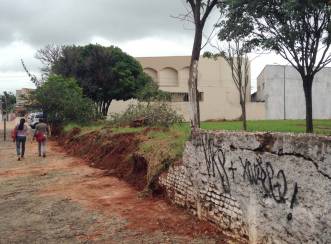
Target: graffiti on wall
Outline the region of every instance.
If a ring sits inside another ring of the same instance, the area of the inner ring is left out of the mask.
[[[244,163],[243,158],[239,157],[241,165],[243,169],[243,180],[248,181],[252,185],[261,185],[266,197],[270,197],[274,199],[278,203],[286,203],[286,197],[288,189],[287,186],[287,180],[284,171],[282,170],[275,172],[271,163],[269,162],[263,162],[261,158],[257,157],[256,162],[251,163],[247,158]]]
[[[202,139],[203,153],[204,151],[205,161],[209,177],[212,177],[221,179],[221,183],[224,191],[225,193],[229,193],[231,192],[230,187],[230,183],[226,168],[225,167],[226,160],[224,151],[220,148],[218,148],[214,147],[213,142],[212,140],[208,140],[206,137]]]
[[[225,150],[214,144],[214,140],[208,137],[208,135],[205,135],[199,138],[202,149],[203,152],[207,170],[209,177],[211,177],[220,179],[221,184],[225,193],[231,193],[231,188],[230,179],[235,182],[236,177],[240,177],[251,185],[260,186],[264,194],[264,197],[273,199],[278,203],[285,203],[290,200],[292,210],[297,200],[298,187],[297,183],[294,183],[293,192],[290,196],[288,190],[288,184],[285,172],[281,169],[275,170],[273,166],[270,162],[264,162],[260,156],[256,158],[255,162],[252,162],[248,159],[238,158],[238,162],[231,161],[227,163]],[[240,175],[239,172],[243,172]]]

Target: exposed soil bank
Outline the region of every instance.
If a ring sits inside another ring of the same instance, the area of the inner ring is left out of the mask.
[[[89,166],[104,170],[104,176],[115,176],[126,181],[138,190],[142,190],[146,187],[147,181],[146,177],[148,168],[148,163],[142,156],[137,154],[139,144],[147,137],[144,137],[143,133],[127,133],[113,134],[110,129],[106,130],[96,131],[80,135],[80,129],[76,128],[69,133],[62,136],[60,139],[61,144],[66,151],[72,155],[81,157],[88,162]]]

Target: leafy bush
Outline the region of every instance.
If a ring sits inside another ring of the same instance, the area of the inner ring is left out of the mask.
[[[81,123],[89,121],[96,118],[96,112],[94,103],[89,99],[83,96],[82,90],[74,79],[67,79],[60,76],[50,76],[47,81],[36,90],[33,95],[35,106],[40,108],[47,116],[48,121],[53,125],[59,125],[70,122],[76,122]]]
[[[145,103],[131,104],[125,112],[121,114],[110,114],[110,124],[117,126],[137,126],[160,127],[169,127],[174,124],[183,122],[183,117],[167,103],[165,102],[155,102],[151,103]]]

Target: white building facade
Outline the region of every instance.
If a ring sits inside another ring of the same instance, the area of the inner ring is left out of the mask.
[[[305,99],[302,80],[300,74],[292,66],[272,65],[267,65],[257,79],[257,101],[264,102],[266,114],[266,119],[305,119],[306,113]],[[313,84],[312,92],[313,106],[313,119],[331,119],[331,68],[325,68],[316,74]]]

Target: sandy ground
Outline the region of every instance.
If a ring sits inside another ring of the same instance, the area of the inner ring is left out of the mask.
[[[169,205],[163,199],[144,198],[125,182],[113,177],[105,176],[103,171],[89,167],[83,160],[66,155],[62,149],[54,142],[48,143],[48,153],[46,158],[38,158],[36,144],[28,141],[25,160],[17,161],[14,144],[10,142],[3,142],[3,136],[0,130],[0,243],[155,243],[229,243],[217,229],[206,223],[198,221],[183,210]]]

